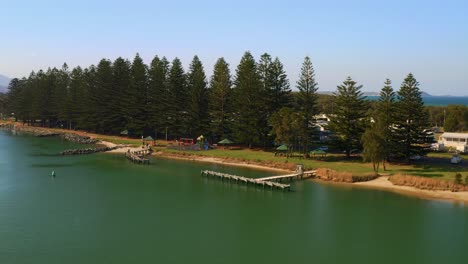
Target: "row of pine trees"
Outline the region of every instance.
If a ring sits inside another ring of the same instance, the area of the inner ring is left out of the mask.
[[[236,70],[235,77],[231,74],[229,64],[222,58],[217,60],[211,77],[208,81],[202,62],[196,55],[189,65],[188,72],[184,71],[181,61],[176,57],[171,63],[164,57],[155,56],[149,65],[145,65],[138,53],[132,62],[119,57],[114,61],[103,59],[97,64],[84,69],[79,67],[70,70],[65,63],[61,69],[54,68],[44,71],[32,72],[28,78],[12,80],[9,87],[9,110],[14,113],[16,118],[29,123],[39,123],[44,126],[84,130],[107,134],[117,134],[126,129],[132,136],[151,135],[160,138],[166,137],[166,131],[169,138],[190,137],[195,138],[202,134],[216,138],[233,137],[238,141],[251,145],[261,145],[266,142],[269,131],[267,122],[269,117],[280,108],[291,105],[290,85],[282,64],[278,58],[273,58],[268,54],[263,54],[257,63],[251,53],[245,52]]]
[[[199,58],[195,55],[186,73],[178,57],[171,62],[164,57],[155,56],[148,66],[137,53],[132,62],[120,57],[113,61],[102,59],[96,66],[92,65],[85,69],[78,67],[70,70],[65,63],[61,69],[54,68],[31,73],[28,78],[14,79],[10,83],[8,95],[8,108],[20,121],[37,125],[81,129],[98,133],[117,135],[124,130],[137,137],[151,135],[156,137],[174,139],[184,137],[195,138],[202,134],[214,141],[227,137],[249,146],[271,146],[273,141],[298,147],[304,152],[308,151],[318,132],[312,124],[315,115],[321,112],[318,106],[317,84],[311,60],[305,57],[296,86],[298,92],[291,92],[289,81],[280,60],[264,53],[257,62],[250,52],[245,52],[233,75],[228,64],[222,57],[218,59],[209,80]],[[389,79],[385,83],[379,101],[372,110],[361,91],[362,87],[349,77],[338,87],[329,106],[321,105],[331,110],[331,121],[329,125],[335,145],[349,156],[353,150],[366,146],[377,146],[379,151],[387,151],[384,156],[388,159],[390,150],[405,157],[419,153],[417,148],[426,140],[423,131],[429,124],[416,78],[410,73],[402,84],[398,94],[394,92]]]

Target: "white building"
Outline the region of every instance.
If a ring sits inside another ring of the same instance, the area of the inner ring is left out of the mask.
[[[456,147],[468,146],[468,133],[449,133],[447,132],[442,134],[439,140],[444,146],[453,147],[458,148]]]

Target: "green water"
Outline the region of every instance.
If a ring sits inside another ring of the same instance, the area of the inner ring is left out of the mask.
[[[205,164],[158,159],[152,159],[150,167],[131,164],[118,154],[100,154],[81,156],[56,156],[56,152],[75,146],[59,139],[15,136],[0,131],[0,263],[209,263],[468,263],[468,207],[460,204],[419,199],[381,191],[324,185],[306,181],[293,183],[294,192],[270,191],[203,178],[198,173],[203,169],[214,169],[255,177],[272,174],[267,172]],[[57,178],[50,177],[52,169],[56,171]]]

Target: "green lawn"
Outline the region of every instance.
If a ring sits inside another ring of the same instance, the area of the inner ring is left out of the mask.
[[[206,151],[183,151],[170,149],[160,148],[162,151],[171,153],[184,154],[231,159],[235,159],[241,161],[251,161],[257,163],[282,163],[303,164],[307,169],[320,168],[329,168],[337,171],[346,172],[350,172],[357,175],[367,174],[372,173],[372,164],[363,162],[359,157],[354,157],[349,161],[342,155],[336,154],[328,156],[321,160],[313,159],[290,158],[282,157],[275,157],[273,152],[246,149],[236,150],[215,149]],[[447,153],[431,153],[426,160],[414,162],[412,165],[398,164],[390,164],[386,166],[388,170],[384,172],[382,166],[380,173],[399,174],[397,173],[412,175],[448,179],[452,180],[457,172],[461,172],[463,176],[468,175],[468,166],[464,165],[454,165],[449,162],[451,154]],[[464,162],[468,162],[468,157],[464,157]]]
[[[137,146],[141,146],[141,140],[139,139],[134,139],[120,138],[112,136],[104,136],[100,135],[99,137],[96,137],[100,140],[102,140],[110,142],[117,144],[126,144],[131,145],[135,147]]]

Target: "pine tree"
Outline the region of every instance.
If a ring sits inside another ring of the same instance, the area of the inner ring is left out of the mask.
[[[68,66],[65,62],[62,67],[57,74],[57,86],[56,97],[58,101],[58,109],[57,118],[59,121],[59,126],[65,128],[70,128],[70,113],[68,105],[68,101],[67,99],[69,95],[70,78],[70,74]]]
[[[97,105],[95,102],[95,97],[94,95],[97,89],[96,72],[96,68],[93,64],[88,68],[84,69],[83,74],[84,87],[80,92],[79,117],[77,127],[89,131],[96,131],[97,125],[93,120],[94,117],[97,110]]]
[[[22,110],[23,105],[21,103],[22,99],[23,101],[23,96],[22,94],[23,90],[21,86],[20,80],[16,78],[15,78],[10,81],[8,88],[8,116],[13,114],[13,116],[17,122],[18,118],[22,119],[25,117],[22,113],[23,108]]]
[[[148,115],[146,110],[148,103],[148,85],[147,66],[143,62],[142,58],[137,54],[134,59],[131,66],[130,81],[130,87],[128,95],[131,103],[127,106],[129,115],[128,126],[130,134],[139,136],[143,136],[148,128],[149,124]]]
[[[70,124],[69,128],[72,129],[78,125],[80,117],[83,114],[81,110],[83,103],[85,99],[84,96],[85,83],[83,70],[78,66],[71,71],[70,76],[70,86],[67,101],[67,108],[68,108]]]
[[[210,84],[209,103],[209,113],[211,121],[211,131],[215,138],[216,139],[224,139],[230,132],[229,118],[231,111],[231,89],[232,87],[231,76],[228,63],[223,58],[219,58],[216,62]]]
[[[291,91],[289,81],[287,77],[286,73],[280,60],[276,57],[271,66],[271,70],[272,84],[270,88],[270,92],[271,94],[270,98],[272,98],[271,103],[272,107],[271,113],[273,113],[284,107],[290,106],[290,95]]]
[[[397,101],[395,111],[395,123],[396,127],[393,134],[396,139],[394,143],[396,147],[394,151],[395,154],[409,161],[411,156],[416,155],[424,155],[428,149],[424,146],[429,140],[424,130],[429,127],[429,122],[427,114],[424,108],[424,103],[419,88],[419,84],[412,74],[410,73],[404,80],[397,94]]]
[[[288,96],[290,92],[289,83],[282,64],[277,57],[273,60],[269,54],[266,53],[262,55],[258,64],[258,70],[262,86],[263,98],[262,102],[265,105],[259,109],[259,114],[261,114],[266,121],[276,112],[283,107],[287,107],[289,98]],[[268,135],[271,130],[267,121],[264,125],[263,138],[265,146],[265,140],[269,140]]]
[[[334,135],[336,146],[344,151],[349,159],[352,149],[359,149],[362,135],[366,127],[366,119],[367,104],[361,92],[362,85],[359,85],[349,77],[342,83],[344,84],[337,86],[337,92],[333,94],[336,98],[336,106],[334,115],[333,115],[329,124],[331,130]]]
[[[300,111],[303,118],[303,123],[301,127],[301,139],[303,147],[303,151],[307,153],[309,143],[313,137],[314,129],[311,125],[312,120],[314,115],[317,114],[317,105],[316,107],[318,85],[315,79],[315,74],[310,58],[306,56],[303,63],[299,80],[297,82],[297,87],[299,91],[297,99],[298,101],[297,103]]]
[[[258,113],[262,111],[264,95],[260,78],[257,70],[257,66],[253,57],[250,52],[246,52],[242,58],[237,68],[233,91],[234,93],[234,111],[233,116],[234,120],[235,134],[238,142],[247,144],[250,148],[255,144],[259,144],[263,136],[264,127],[266,122],[265,117],[261,114]]]
[[[91,99],[94,106],[95,112],[91,114],[90,118],[93,123],[95,127],[95,131],[99,133],[109,133],[112,125],[112,122],[110,118],[113,93],[113,78],[112,65],[111,61],[106,59],[102,59],[97,66],[96,70],[95,79],[95,89],[91,93],[92,97]]]
[[[175,137],[188,136],[187,114],[188,95],[187,91],[186,76],[183,69],[181,61],[177,58],[175,58],[172,63],[169,73],[168,80],[168,98],[169,96],[168,105],[169,107],[167,113],[167,125],[169,134]]]
[[[148,74],[149,82],[148,91],[149,89],[148,100],[149,118],[151,126],[155,131],[155,139],[158,135],[162,136],[164,132],[166,124],[166,120],[167,116],[166,113],[169,108],[168,103],[167,78],[168,73],[169,69],[169,64],[166,58],[164,56],[161,60],[158,56],[155,56],[151,63],[150,68]]]
[[[189,129],[189,134],[193,137],[197,137],[201,135],[207,131],[208,127],[208,91],[205,72],[202,63],[196,55],[192,60],[187,77],[188,92],[189,96],[188,107],[189,114],[188,119]]]
[[[383,161],[383,165],[385,171],[386,169],[385,161],[388,161],[392,152],[392,148],[394,144],[392,134],[392,127],[395,121],[394,115],[395,107],[395,93],[391,85],[391,81],[387,78],[383,87],[380,92],[380,96],[379,100],[376,105],[376,111],[375,118],[376,128],[377,132],[384,141],[382,147],[384,151],[385,155],[385,159]]]
[[[127,125],[130,121],[130,116],[128,112],[128,108],[132,106],[133,101],[129,99],[128,93],[131,88],[131,65],[129,61],[120,57],[113,62],[112,73],[112,84],[113,88],[112,97],[110,98],[111,102],[109,112],[109,123],[112,124],[111,128],[108,133],[114,134],[118,134],[123,130],[128,128]]]
[[[49,68],[48,73],[46,73],[40,69],[37,73],[32,73],[32,76],[30,76],[32,83],[31,82],[33,92],[32,111],[33,118],[41,120],[41,125],[43,126],[50,125],[50,121],[52,118],[52,114],[55,109],[55,103],[53,99],[53,83],[49,81],[50,77],[51,70]]]

